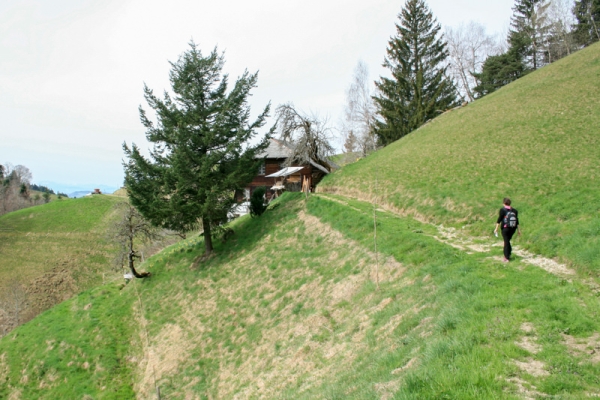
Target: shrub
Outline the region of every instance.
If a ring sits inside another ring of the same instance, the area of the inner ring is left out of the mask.
[[[263,214],[266,209],[264,202],[264,196],[266,192],[266,187],[257,187],[253,192],[251,196],[250,203],[250,213],[252,217],[257,217]]]

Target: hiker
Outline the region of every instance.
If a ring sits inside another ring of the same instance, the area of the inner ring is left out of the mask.
[[[519,236],[522,234],[519,226],[518,213],[516,209],[511,207],[511,202],[510,198],[504,198],[503,202],[504,206],[500,209],[494,233],[497,237],[498,229],[502,224],[501,232],[504,242],[504,258],[503,262],[509,262],[511,255],[512,249],[510,241],[517,230]]]

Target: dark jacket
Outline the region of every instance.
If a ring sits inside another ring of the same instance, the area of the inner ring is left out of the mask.
[[[502,229],[506,228],[506,226],[504,223],[504,219],[508,211],[507,207],[502,207],[499,212],[499,216],[497,220],[497,224],[502,224]],[[510,210],[514,212],[517,218],[517,226],[519,225],[518,212],[514,207],[510,207],[512,208]],[[516,229],[516,228],[517,227],[513,228]]]

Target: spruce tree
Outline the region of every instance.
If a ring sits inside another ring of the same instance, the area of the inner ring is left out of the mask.
[[[516,0],[513,10],[513,15],[511,19],[511,27],[508,40],[510,45],[510,49],[514,55],[518,55],[522,57],[522,61],[532,70],[536,70],[545,63],[545,51],[544,46],[547,41],[551,25],[548,16],[548,9],[551,3],[547,0]]]
[[[249,140],[257,134],[256,130],[264,125],[269,109],[269,104],[254,121],[250,122],[250,108],[247,101],[251,89],[256,86],[257,74],[250,74],[246,71],[236,81],[232,89],[228,94],[228,76],[221,73],[224,63],[223,55],[218,53],[216,48],[205,58],[195,44],[191,42],[189,50],[181,55],[176,63],[171,63],[170,79],[173,95],[164,94],[164,99],[159,99],[146,85],[144,89],[145,99],[156,114],[157,123],[152,122],[140,105],[140,119],[146,130],[146,137],[153,147],[149,157],[144,156],[134,143],[130,149],[125,143],[123,148],[128,159],[124,162],[125,182],[132,203],[141,214],[155,225],[182,233],[188,232],[200,224],[203,228],[206,254],[213,252],[211,230],[225,221],[227,213],[234,201],[234,190],[243,188],[256,174],[261,160],[255,157],[267,147],[268,135],[257,144],[249,144]]]
[[[529,72],[541,66],[545,63],[543,44],[549,33],[550,25],[546,17],[547,9],[550,3],[545,0],[516,0],[513,10],[513,15],[511,19],[511,29],[507,38],[509,46],[508,50],[504,53],[488,57],[484,62],[481,73],[472,73],[479,84],[473,89],[478,98],[495,91],[501,87],[523,76]]]
[[[474,89],[475,96],[478,98],[495,91],[501,87],[517,79],[526,74],[529,70],[523,62],[523,45],[514,45],[505,53],[488,57],[483,64],[481,73],[472,73],[479,83]]]
[[[447,67],[445,61],[448,55],[446,45],[439,33],[441,27],[434,18],[423,0],[408,0],[399,16],[400,23],[396,24],[397,36],[390,39],[385,60],[383,66],[390,70],[392,78],[381,77],[376,84],[380,94],[373,97],[380,117],[375,123],[374,129],[380,144],[386,145],[404,136],[447,109],[455,106],[457,101],[456,90],[452,81],[446,74]]]
[[[574,34],[578,43],[583,46],[587,46],[600,40],[600,0],[580,0],[575,2],[575,5],[573,10],[578,23],[574,27]]]

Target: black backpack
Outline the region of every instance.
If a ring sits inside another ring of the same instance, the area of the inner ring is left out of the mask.
[[[513,209],[507,210],[503,220],[504,226],[508,228],[516,228],[517,226],[517,216]]]

